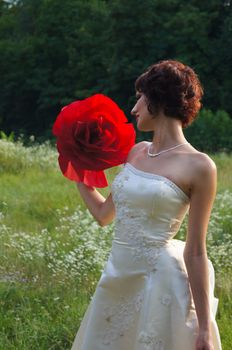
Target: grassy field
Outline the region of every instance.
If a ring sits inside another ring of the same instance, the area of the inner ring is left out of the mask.
[[[1,236],[0,257],[0,350],[59,350],[70,349],[73,340],[108,255],[114,228],[114,224],[104,227],[99,227],[86,210],[79,196],[74,184],[64,178],[58,169],[56,152],[47,144],[25,148],[19,143],[15,144],[0,140],[0,232]],[[232,338],[231,324],[232,318],[232,277],[231,247],[232,227],[231,219],[232,211],[232,182],[231,177],[232,157],[224,154],[212,156],[218,167],[218,193],[211,219],[208,238],[209,255],[215,266],[217,281],[215,294],[220,300],[217,318],[224,350],[231,350]],[[110,184],[119,169],[115,168],[105,171]],[[185,222],[179,234],[180,238],[184,236]],[[110,192],[107,188],[100,191],[106,196]]]

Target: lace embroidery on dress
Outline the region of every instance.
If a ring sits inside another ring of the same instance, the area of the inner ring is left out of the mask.
[[[133,249],[132,255],[135,261],[145,258],[147,262],[149,271],[156,271],[156,267],[157,260],[160,254],[160,248],[167,243],[163,241],[153,241],[148,237],[144,231],[144,227],[146,227],[146,223],[150,219],[146,210],[141,208],[136,210],[131,209],[130,202],[125,193],[124,188],[129,177],[126,173],[121,172],[116,176],[112,185],[113,191],[113,197],[115,204],[117,214],[116,218],[115,233],[115,240],[118,239],[128,243]]]
[[[140,350],[165,350],[163,340],[159,338],[157,334],[154,330],[149,330],[151,331],[142,331],[139,335],[139,342],[144,345],[143,349]]]
[[[164,294],[161,299],[161,303],[166,306],[169,306],[171,302],[172,298],[170,294]]]
[[[103,336],[103,344],[108,345],[120,337],[123,337],[125,333],[132,325],[135,318],[135,315],[141,308],[144,297],[144,291],[140,291],[134,298],[127,299],[125,296],[121,296],[119,301],[113,305],[112,304],[105,306],[103,311],[105,319],[108,324],[105,329]]]

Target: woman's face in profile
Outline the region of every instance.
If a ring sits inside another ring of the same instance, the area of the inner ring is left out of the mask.
[[[154,119],[152,119],[153,115],[148,111],[148,108],[146,96],[142,93],[136,91],[136,95],[137,101],[132,110],[131,109],[131,114],[136,118],[137,128],[138,130],[143,131],[153,131],[154,129]]]

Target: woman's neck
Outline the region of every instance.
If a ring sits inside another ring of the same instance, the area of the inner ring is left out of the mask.
[[[152,151],[156,153],[160,151],[177,145],[183,143],[187,141],[184,136],[181,121],[173,118],[167,117],[165,118],[160,119],[162,120],[156,120],[153,137],[152,143],[153,143]]]

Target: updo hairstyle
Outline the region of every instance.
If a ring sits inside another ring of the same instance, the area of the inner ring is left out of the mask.
[[[166,116],[173,118],[180,119],[182,122],[182,127],[188,127],[196,117],[202,105],[201,103],[201,99],[203,95],[203,89],[197,75],[192,68],[178,61],[172,60],[163,60],[151,66],[141,75],[137,79],[135,83],[135,90],[144,94],[147,100],[148,108],[149,112],[154,115],[161,109]]]

